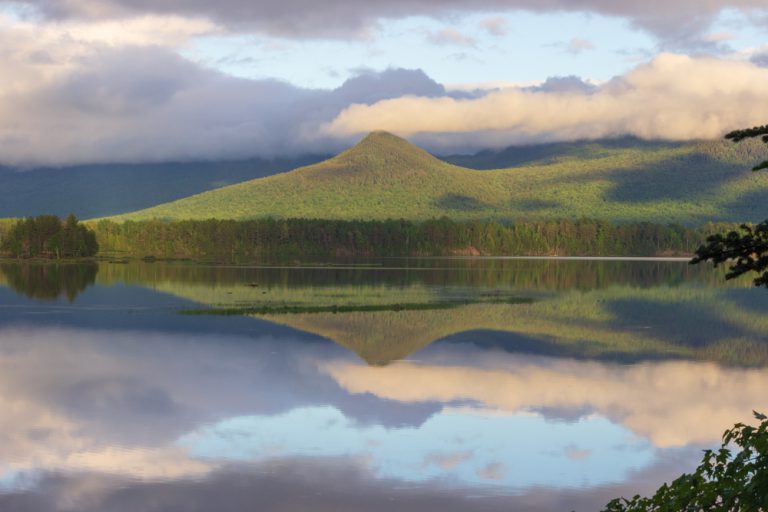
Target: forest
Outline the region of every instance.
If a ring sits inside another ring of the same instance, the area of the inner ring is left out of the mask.
[[[100,250],[94,232],[79,222],[75,216],[70,214],[64,221],[53,215],[43,215],[0,224],[0,253],[15,258],[37,258],[52,259],[92,257]]]
[[[707,236],[734,226],[719,224],[708,224],[695,228],[647,223],[615,224],[606,221],[585,219],[580,220],[534,221],[507,224],[489,221],[458,221],[443,218],[424,221],[393,220],[377,221],[352,221],[309,219],[265,219],[244,221],[216,220],[164,222],[160,221],[128,221],[120,223],[104,220],[91,224],[101,249],[101,255],[112,257],[137,257],[174,258],[216,262],[243,262],[266,258],[299,258],[305,256],[343,257],[350,256],[451,256],[469,255],[584,256],[659,256],[690,255],[706,241]]]
[[[694,228],[673,224],[636,223],[620,224],[591,219],[502,223],[491,221],[457,221],[445,218],[422,221],[396,220],[372,221],[355,221],[312,219],[267,219],[251,220],[127,221],[119,223],[108,220],[81,223],[72,215],[63,221],[55,216],[45,215],[21,220],[0,222],[0,255],[13,258],[37,258],[56,259],[92,257],[185,259],[221,263],[246,262],[268,258],[402,256],[689,256],[705,243],[708,235],[733,229],[735,225],[710,223]]]

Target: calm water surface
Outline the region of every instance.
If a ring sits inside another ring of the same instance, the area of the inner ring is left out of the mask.
[[[721,273],[676,262],[445,260],[344,261],[329,268],[228,268],[166,263],[0,266],[0,511],[329,511],[597,510],[613,497],[647,492],[699,463],[702,449],[716,446],[725,427],[750,418],[752,409],[768,410],[768,291],[753,289],[748,281],[724,284]]]

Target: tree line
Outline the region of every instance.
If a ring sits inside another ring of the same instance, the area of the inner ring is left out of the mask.
[[[71,214],[64,220],[54,215],[43,215],[19,220],[11,224],[6,223],[0,226],[0,250],[4,255],[16,258],[40,258],[51,259],[91,257],[97,254],[99,247],[95,233],[79,222],[75,215]]]
[[[637,256],[690,255],[705,242],[707,236],[723,229],[723,225],[708,224],[697,228],[688,228],[677,224],[664,225],[649,223],[617,224],[591,219],[519,222],[511,224],[484,221],[458,221],[443,218],[425,221],[390,220],[380,221],[352,221],[309,219],[261,219],[244,221],[224,220],[180,221],[129,221],[118,223],[104,220],[92,225],[103,254],[108,256],[174,258],[226,262],[233,262],[269,258],[298,258],[305,256],[343,257],[348,256],[380,256],[515,255],[542,256]]]

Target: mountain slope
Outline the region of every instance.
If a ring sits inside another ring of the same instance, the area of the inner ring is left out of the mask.
[[[478,171],[446,163],[402,139],[384,132],[373,132],[354,147],[331,159],[286,173],[237,184],[119,217],[115,220],[168,219],[244,219],[270,216],[339,219],[431,218],[445,216],[457,219],[537,219],[587,217],[618,221],[637,221],[676,222],[692,224],[708,221],[756,221],[768,217],[768,176],[748,172],[750,164],[768,152],[762,145],[747,143],[736,146],[721,141],[680,145],[608,146],[570,156],[562,156],[548,162],[509,169]]]
[[[307,157],[273,160],[260,160],[143,164],[102,164],[57,168],[49,168],[21,171],[0,167],[0,218],[31,216],[47,213],[63,216],[73,212],[80,218],[102,217],[134,211],[235,183],[279,173],[322,160],[322,157]]]

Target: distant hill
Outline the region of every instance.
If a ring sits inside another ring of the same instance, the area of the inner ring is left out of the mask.
[[[0,167],[0,217],[19,217],[43,214],[55,214],[61,216],[74,213],[81,218],[101,217],[134,211],[220,187],[289,170],[328,158],[315,155],[291,159],[177,163],[149,164],[109,164],[26,170],[22,171]]]
[[[722,141],[683,144],[645,143],[624,139],[610,143],[575,143],[559,145],[560,151],[548,152],[542,148],[527,147],[452,159],[475,167],[531,162],[507,169],[477,171],[445,162],[400,138],[384,132],[373,132],[354,147],[330,159],[286,173],[236,184],[119,217],[115,219],[244,219],[270,216],[343,219],[430,218],[445,216],[457,219],[533,219],[589,217],[617,221],[646,221],[696,224],[708,221],[757,221],[768,217],[768,174],[755,174],[747,170],[759,159],[768,157],[768,149],[757,140],[736,145]]]
[[[612,139],[590,140],[581,140],[565,142],[556,142],[526,145],[522,146],[511,146],[501,150],[484,150],[474,154],[445,156],[441,158],[451,164],[479,170],[489,170],[516,167],[530,165],[542,165],[551,164],[565,158],[572,158],[593,159],[609,155],[618,150],[637,150],[656,151],[683,147],[686,143],[653,140],[649,141],[630,136]]]

